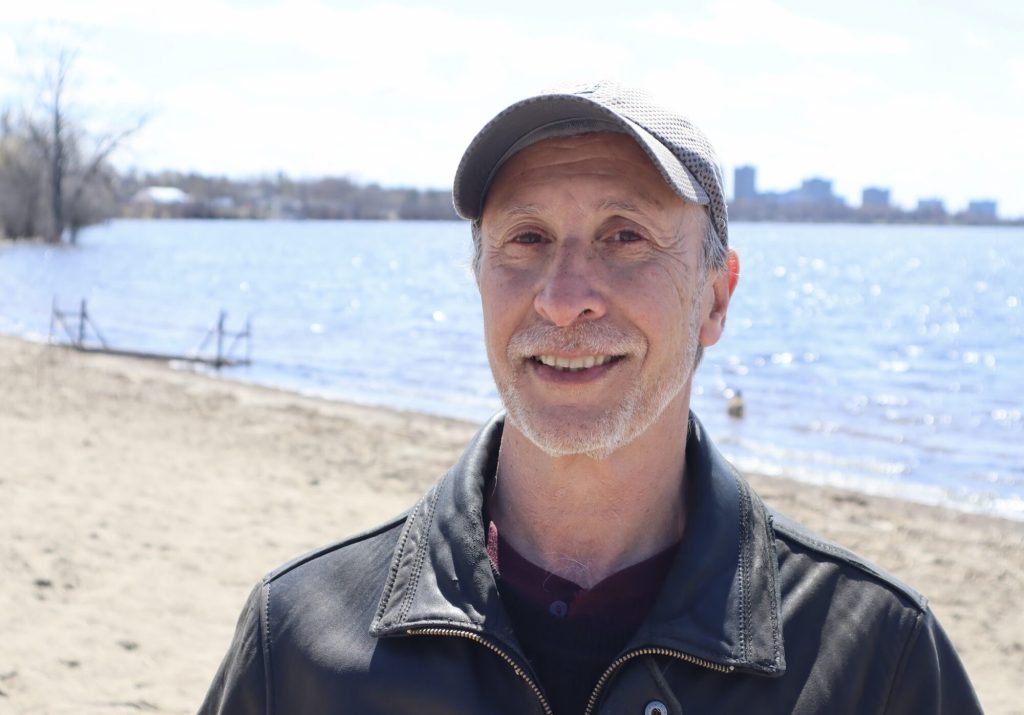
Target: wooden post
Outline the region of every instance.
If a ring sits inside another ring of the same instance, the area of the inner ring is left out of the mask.
[[[80,308],[78,339],[77,345],[80,347],[84,344],[85,330],[87,315],[86,299],[82,298]]]
[[[50,323],[48,338],[48,344],[53,344],[53,333],[57,310],[56,296],[54,296],[52,303]]]
[[[224,327],[227,312],[221,309],[217,326],[217,351],[216,366],[218,370],[223,365],[223,349]]]

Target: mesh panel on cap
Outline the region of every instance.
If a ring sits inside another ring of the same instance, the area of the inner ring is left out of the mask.
[[[703,132],[684,117],[655,103],[646,92],[609,82],[603,82],[595,84],[577,86],[562,91],[590,99],[628,118],[645,129],[669,149],[703,188],[709,197],[709,209],[717,231],[723,243],[727,242],[727,209],[724,193],[723,179],[715,150]]]

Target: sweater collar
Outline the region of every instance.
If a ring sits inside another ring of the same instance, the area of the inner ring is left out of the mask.
[[[772,529],[763,504],[713,446],[696,417],[691,414],[687,444],[687,528],[656,603],[626,649],[655,646],[669,648],[737,669],[770,675],[781,675],[785,670],[779,608],[777,564]],[[483,509],[483,489],[495,472],[504,416],[499,414],[481,429],[457,463],[424,496],[410,512],[391,562],[388,579],[370,632],[376,636],[400,635],[416,628],[455,628],[475,632],[518,652],[511,624],[502,606],[487,553]]]

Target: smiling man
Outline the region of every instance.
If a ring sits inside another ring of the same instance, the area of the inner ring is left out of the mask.
[[[632,713],[650,715],[703,712],[841,713],[972,713],[981,711],[958,658],[921,596],[854,555],[809,533],[767,508],[717,452],[689,407],[692,379],[703,350],[720,340],[739,266],[731,249],[721,175],[711,144],[691,123],[633,90],[602,83],[528,98],[499,113],[470,144],[455,175],[454,202],[460,214],[473,221],[474,265],[482,301],[487,355],[507,412],[485,425],[458,463],[407,514],[370,532],[307,555],[269,574],[253,592],[201,713]]]

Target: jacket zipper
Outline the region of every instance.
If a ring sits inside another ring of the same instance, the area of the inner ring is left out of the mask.
[[[603,689],[615,671],[625,663],[630,660],[640,656],[664,656],[676,658],[690,664],[723,673],[731,673],[736,669],[731,665],[727,666],[693,656],[683,652],[659,647],[649,647],[631,651],[617,658],[602,674],[590,696],[584,715],[591,715]]]
[[[461,637],[480,644],[484,646],[502,658],[529,687],[537,698],[545,715],[555,715],[540,688],[527,672],[522,669],[513,657],[487,639],[475,633],[459,629],[435,628],[419,628],[406,631],[411,635],[444,636]]]

